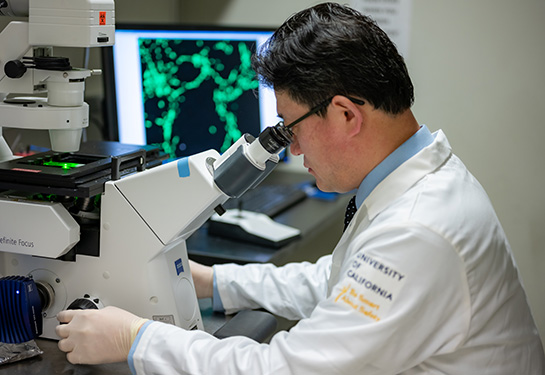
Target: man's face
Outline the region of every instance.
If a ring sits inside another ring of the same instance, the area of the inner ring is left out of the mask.
[[[315,178],[319,190],[331,192],[345,192],[355,188],[351,186],[346,186],[347,182],[344,176],[346,169],[344,163],[346,151],[344,141],[344,136],[340,126],[333,121],[334,116],[330,116],[328,111],[325,117],[321,117],[316,114],[310,116],[293,127],[294,138],[289,150],[295,155],[304,155],[304,165]],[[286,93],[276,92],[278,115],[283,119],[285,124],[289,124],[310,110],[309,108],[294,101]]]

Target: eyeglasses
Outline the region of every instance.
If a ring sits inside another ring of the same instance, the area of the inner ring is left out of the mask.
[[[280,122],[279,125],[284,126],[289,130],[302,121],[312,115],[318,112],[329,105],[333,98],[334,97],[331,97],[326,100],[322,102],[314,107],[308,112],[287,125],[284,125],[283,121]],[[354,98],[349,96],[344,96],[354,103],[359,105],[363,105],[365,102],[362,100]]]

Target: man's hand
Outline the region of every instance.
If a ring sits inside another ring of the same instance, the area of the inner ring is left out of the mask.
[[[211,298],[213,294],[213,278],[214,272],[212,267],[202,265],[193,261],[189,260],[191,272],[195,286],[197,296],[199,299],[206,298]]]
[[[124,310],[111,306],[98,310],[66,310],[57,314],[57,318],[62,324],[56,327],[56,333],[61,339],[58,344],[60,350],[66,352],[68,361],[74,364],[96,364],[126,361],[133,342],[139,330],[146,320],[138,317]]]

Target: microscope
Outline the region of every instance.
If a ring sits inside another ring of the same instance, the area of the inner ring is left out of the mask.
[[[165,157],[157,148],[108,142],[81,142],[81,132],[88,124],[88,106],[83,101],[84,80],[97,71],[71,68],[66,60],[52,56],[50,46],[75,47],[91,47],[114,44],[114,0],[29,0],[20,2],[0,0],[0,14],[15,16],[29,15],[29,22],[11,22],[0,35],[0,127],[48,129],[51,141],[51,151],[19,158],[14,156],[4,139],[0,138],[0,305],[2,317],[0,331],[6,342],[21,342],[38,336],[55,339],[56,314],[65,309],[97,309],[110,304],[125,309],[139,316],[176,325],[185,329],[204,329],[187,258],[186,239],[215,213],[223,213],[222,204],[256,186],[273,170],[279,161],[278,155],[291,141],[293,133],[282,124],[267,128],[257,138],[245,134],[222,155],[213,149],[164,164]],[[28,335],[12,334],[20,328],[7,327],[9,321],[29,326]],[[23,303],[19,300],[25,293],[34,296]],[[1,308],[10,304],[19,308]]]

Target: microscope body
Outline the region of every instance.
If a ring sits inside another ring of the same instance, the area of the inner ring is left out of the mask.
[[[36,194],[30,195],[11,189],[0,194],[0,267],[0,276],[20,275],[32,278],[40,292],[42,300],[43,337],[55,339],[56,313],[66,309],[100,308],[107,305],[114,305],[146,318],[173,324],[186,329],[203,329],[202,322],[187,256],[186,239],[199,228],[216,212],[221,213],[221,205],[232,197],[238,197],[261,182],[275,167],[279,161],[278,153],[285,145],[269,154],[259,140],[245,134],[223,154],[211,150],[142,170],[131,170],[119,179],[108,178],[98,199],[91,199],[90,209],[77,212],[73,203],[36,200]],[[46,170],[45,166],[31,166],[37,170]],[[25,163],[23,158],[10,163]],[[92,238],[94,233],[98,241],[93,245]],[[13,177],[13,187],[17,186],[17,178]],[[19,173],[6,175],[11,178]],[[269,139],[268,130],[264,138]]]

